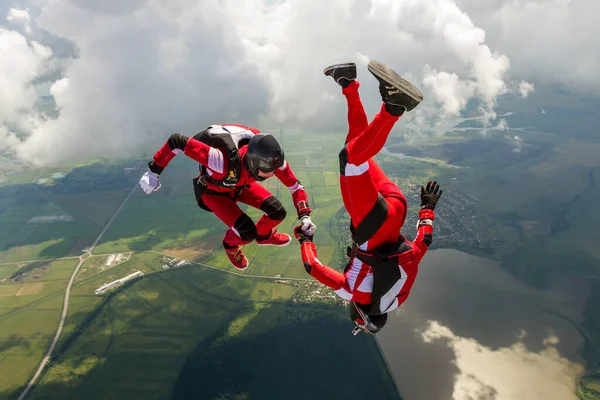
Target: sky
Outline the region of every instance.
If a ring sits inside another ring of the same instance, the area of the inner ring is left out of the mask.
[[[369,60],[383,61],[422,90],[426,100],[414,111],[406,115],[399,127],[405,135],[444,134],[467,105],[475,106],[487,119],[495,116],[498,99],[509,94],[525,97],[542,87],[555,86],[580,96],[597,96],[600,83],[593,74],[600,69],[599,41],[592,18],[600,12],[600,2],[589,0],[315,0],[167,0],[11,0],[0,6],[0,151],[39,166],[103,156],[125,157],[155,150],[173,131],[191,135],[214,123],[238,123],[266,129],[293,126],[309,131],[345,131],[345,108],[339,88],[321,73],[326,65],[341,62],[356,62],[363,100],[369,116],[377,112],[380,100],[375,81],[365,68]],[[40,85],[50,90],[60,112],[56,119],[38,111],[36,87]]]

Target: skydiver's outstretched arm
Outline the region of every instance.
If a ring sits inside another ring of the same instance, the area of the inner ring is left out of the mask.
[[[294,230],[295,237],[300,241],[302,257],[305,269],[309,274],[323,284],[329,287],[335,291],[342,289],[346,279],[342,273],[332,268],[321,263],[317,257],[316,246],[312,241],[312,237],[307,235],[302,232],[302,226],[297,226]]]
[[[220,174],[225,175],[228,161],[221,151],[197,140],[178,133],[173,133],[169,138],[165,144],[156,152],[152,160],[148,163],[149,169],[142,177],[139,182],[140,186],[145,193],[149,194],[156,190],[160,189],[161,185],[159,181],[159,176],[164,169],[168,164],[177,154],[182,152],[187,156],[197,161],[201,164],[215,172],[217,176],[212,176],[218,179]]]
[[[173,133],[165,143],[155,154],[152,161],[149,164],[149,169],[156,174],[160,174],[163,170],[176,155],[183,152],[187,156],[193,159],[208,168],[218,173],[224,172],[226,160],[221,151],[197,140],[178,133]]]
[[[435,216],[434,210],[439,199],[443,192],[435,181],[433,182],[428,182],[426,187],[421,186],[421,209],[419,212],[419,221],[417,226],[418,230],[416,238],[412,243],[415,249],[415,255],[416,261],[420,261],[426,252],[433,239],[433,223]]]

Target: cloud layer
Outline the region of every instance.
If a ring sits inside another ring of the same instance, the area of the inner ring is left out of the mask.
[[[322,69],[332,62],[357,61],[362,95],[370,115],[378,109],[379,98],[374,81],[364,66],[373,58],[387,63],[422,89],[426,100],[415,112],[408,115],[402,128],[414,132],[445,131],[468,103],[479,105],[480,111],[491,118],[498,97],[508,92],[527,96],[532,90],[537,62],[520,50],[509,27],[517,31],[526,21],[508,17],[519,12],[533,19],[533,9],[554,16],[556,12],[535,1],[501,3],[445,0],[333,0],[326,2],[307,0],[190,1],[108,0],[99,4],[81,0],[43,0],[30,3],[24,0],[19,6],[5,11],[0,34],[0,150],[40,165],[101,155],[118,156],[132,155],[153,148],[174,131],[193,133],[214,122],[232,122],[269,127],[284,125],[324,131],[344,129],[344,105],[337,86],[322,75]],[[51,80],[51,92],[61,113],[57,119],[49,118],[37,112],[34,84],[41,79]],[[556,0],[563,11],[572,5]],[[473,20],[491,26],[492,34]],[[588,56],[590,66],[595,65],[594,56]],[[513,57],[519,62],[515,71]],[[569,12],[561,21],[569,21]]]
[[[511,75],[543,85],[560,85],[563,89],[597,97],[600,90],[600,83],[596,78],[596,71],[600,70],[600,54],[595,49],[600,48],[600,37],[595,33],[597,24],[597,16],[600,12],[600,2],[588,0],[456,0],[459,7],[467,10],[473,21],[486,29],[488,44],[498,51],[507,54],[511,61]]]

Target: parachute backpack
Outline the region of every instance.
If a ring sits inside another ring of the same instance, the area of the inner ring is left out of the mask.
[[[228,161],[228,170],[227,175],[223,181],[217,181],[211,178],[206,172],[206,167],[199,165],[201,174],[208,182],[219,186],[230,187],[234,187],[240,179],[241,165],[238,149],[250,142],[254,134],[246,130],[239,132],[230,132],[225,126],[213,125],[193,137],[195,139],[208,145],[215,148],[225,148],[227,153]]]

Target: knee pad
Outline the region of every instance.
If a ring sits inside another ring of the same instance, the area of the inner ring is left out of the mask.
[[[345,147],[340,151],[339,156],[340,176],[345,176],[346,165],[348,164],[348,155],[347,148]]]
[[[274,196],[270,196],[263,201],[260,206],[260,210],[267,214],[270,218],[276,221],[284,220],[287,214],[286,210],[280,201]]]
[[[253,221],[245,214],[241,214],[237,219],[234,224],[233,228],[237,231],[241,239],[245,241],[251,242],[256,238],[257,232],[256,227]]]

